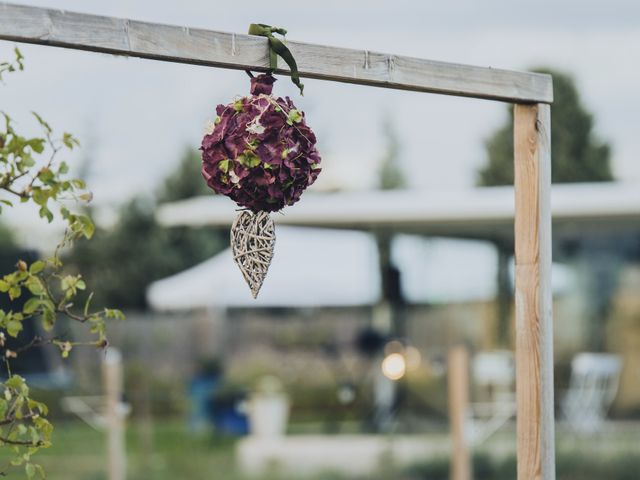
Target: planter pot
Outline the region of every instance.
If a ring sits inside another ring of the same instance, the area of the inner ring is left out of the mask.
[[[247,406],[249,419],[250,431],[252,435],[263,437],[276,437],[285,435],[288,421],[290,404],[288,397],[284,394],[275,394],[254,394],[250,399]]]

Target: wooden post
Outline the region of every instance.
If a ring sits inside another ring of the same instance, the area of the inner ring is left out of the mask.
[[[124,421],[125,416],[124,407],[122,402],[123,382],[121,353],[116,349],[108,348],[103,363],[103,374],[106,402],[106,408],[105,415],[107,434],[108,480],[126,480],[126,474],[125,426]]]
[[[518,480],[555,480],[554,435],[553,350],[552,298],[551,285],[551,223],[550,200],[551,174],[550,143],[550,106],[543,104],[524,105],[516,104],[514,114],[515,183],[515,253],[516,273],[515,277],[516,335],[517,435]]]
[[[471,480],[471,460],[468,445],[466,426],[469,408],[469,356],[465,346],[456,346],[450,350],[448,358],[448,376],[449,408],[450,428],[452,440],[451,471],[451,480]]]

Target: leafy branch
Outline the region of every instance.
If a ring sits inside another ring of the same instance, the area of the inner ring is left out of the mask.
[[[11,61],[4,62],[0,62],[0,81],[4,81],[3,76],[5,73],[9,73],[17,71],[21,71],[24,69],[23,56],[18,48],[14,48],[14,52],[15,58]]]
[[[11,363],[32,348],[53,345],[59,349],[63,358],[68,357],[74,346],[85,345],[103,349],[108,346],[105,323],[107,319],[123,319],[124,315],[117,309],[91,309],[92,293],[78,305],[78,296],[88,288],[81,274],[72,275],[65,273],[60,254],[62,250],[81,238],[91,239],[95,229],[91,220],[86,214],[70,211],[70,203],[91,201],[92,196],[81,179],[68,178],[69,168],[67,163],[59,160],[60,155],[79,146],[78,140],[68,132],[57,138],[51,127],[41,116],[34,112],[34,117],[43,132],[39,137],[24,137],[17,132],[11,117],[5,112],[0,112],[0,156],[0,214],[3,207],[13,207],[15,202],[35,205],[40,217],[51,223],[57,215],[65,224],[65,233],[52,255],[29,264],[23,260],[18,260],[14,271],[0,277],[0,295],[7,295],[10,305],[19,305],[15,301],[22,297],[21,306],[0,311],[0,359],[4,360],[7,381],[0,383],[0,448],[8,448],[13,453],[7,467],[0,466],[0,477],[11,467],[23,467],[28,478],[46,477],[42,466],[32,462],[31,457],[40,449],[50,446],[53,427],[46,418],[48,406],[31,398],[25,378],[11,374]],[[94,338],[86,342],[75,342],[52,333],[61,317],[87,325]],[[49,337],[37,335],[16,347],[9,348],[8,341],[13,337],[13,344],[21,340],[20,336],[29,321],[38,322]],[[16,48],[14,61],[0,63],[0,82],[4,74],[23,70],[23,56]]]

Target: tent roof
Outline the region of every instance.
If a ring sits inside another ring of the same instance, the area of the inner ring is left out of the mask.
[[[285,209],[282,215],[274,215],[275,223],[293,225],[332,228],[367,229],[392,228],[397,232],[418,232],[423,234],[477,238],[493,238],[497,235],[513,236],[514,193],[512,187],[487,187],[456,191],[424,191],[412,190],[321,193],[308,192],[301,202]],[[551,203],[554,222],[554,232],[559,233],[565,229],[585,228],[591,226],[616,225],[622,228],[640,228],[640,185],[610,182],[606,183],[562,184],[553,186]],[[230,226],[236,212],[236,205],[225,197],[207,196],[194,198],[161,206],[157,215],[161,224],[168,226],[198,226],[207,225]]]
[[[190,269],[151,284],[147,292],[148,302],[155,310],[184,310],[214,307],[275,307],[355,306],[376,304],[380,295],[380,280],[377,249],[373,236],[367,233],[343,230],[318,229],[282,226],[277,229],[276,253],[258,300],[253,300],[228,250]],[[401,272],[402,288],[405,298],[412,303],[436,303],[486,300],[494,298],[496,291],[496,249],[485,242],[469,240],[427,239],[413,235],[400,235],[393,240],[391,257]],[[553,275],[554,293],[562,292],[572,284],[571,273],[564,266],[554,265]]]
[[[376,302],[380,294],[377,247],[373,238],[366,233],[350,231],[333,231],[322,229],[305,229],[282,227],[277,229],[275,255],[259,296],[254,300],[239,270],[233,260],[230,249],[190,269],[151,284],[147,291],[147,297],[150,304],[155,310],[175,310],[200,308],[245,306],[262,307],[286,306],[299,307],[323,305],[336,306],[370,305]]]

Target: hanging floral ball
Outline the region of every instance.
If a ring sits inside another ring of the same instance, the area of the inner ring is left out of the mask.
[[[251,79],[251,96],[241,98],[227,105],[217,105],[217,118],[203,139],[201,148],[203,161],[202,173],[208,185],[217,193],[228,196],[239,205],[254,211],[277,211],[298,201],[303,191],[315,181],[320,171],[320,157],[316,148],[316,137],[305,121],[304,113],[296,108],[290,98],[274,98],[271,94],[275,78],[269,74],[264,74]]]

